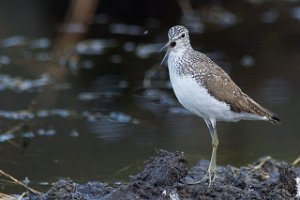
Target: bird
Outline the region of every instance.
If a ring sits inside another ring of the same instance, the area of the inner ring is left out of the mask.
[[[196,181],[190,184],[197,184],[205,180],[209,180],[209,187],[216,177],[217,157],[217,150],[219,143],[216,124],[217,121],[236,122],[240,120],[261,120],[270,122],[274,124],[280,124],[281,121],[277,115],[259,104],[242,91],[224,70],[203,53],[193,49],[190,42],[189,32],[187,28],[181,25],[177,25],[170,28],[168,32],[168,43],[161,49],[168,49],[161,63],[162,64],[167,57],[167,62],[170,80],[174,93],[181,105],[194,114],[204,119],[210,133],[212,142],[212,153],[207,173],[200,181]]]

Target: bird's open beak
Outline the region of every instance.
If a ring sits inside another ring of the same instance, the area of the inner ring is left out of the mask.
[[[170,41],[160,49],[160,53],[161,52],[166,48],[167,48],[167,51],[162,61],[161,62],[161,66],[167,57],[169,53],[169,46],[172,41]]]

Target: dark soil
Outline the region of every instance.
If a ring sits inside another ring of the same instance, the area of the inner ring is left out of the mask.
[[[93,199],[116,200],[127,200],[139,199],[162,200],[169,199],[176,200],[199,199],[203,200],[218,199],[226,200],[243,199],[259,199],[282,200],[296,199],[296,183],[295,179],[300,170],[288,165],[283,162],[277,161],[267,157],[262,158],[247,167],[236,168],[231,166],[220,166],[217,170],[218,172],[215,180],[209,188],[207,181],[196,185],[189,185],[185,183],[200,180],[206,173],[209,163],[208,161],[201,161],[194,167],[188,170],[187,163],[182,154],[178,152],[172,153],[162,150],[160,150],[155,157],[150,158],[146,163],[143,171],[132,177],[131,182],[127,184],[113,187],[101,182],[90,182],[86,184],[78,184],[68,179],[62,179],[53,184],[49,191],[40,196],[31,196],[34,200],[54,199],[95,200]]]

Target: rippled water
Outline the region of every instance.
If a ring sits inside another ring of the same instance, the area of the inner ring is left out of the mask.
[[[76,44],[75,50],[70,58],[61,59],[58,64],[52,60],[52,48],[54,44],[54,38],[41,37],[33,38],[26,35],[5,37],[0,39],[0,116],[1,120],[0,151],[0,168],[21,179],[27,178],[38,188],[61,177],[68,177],[80,182],[95,180],[111,182],[128,180],[129,175],[135,173],[142,168],[144,160],[155,153],[155,149],[162,148],[171,151],[183,151],[192,164],[201,159],[210,159],[211,145],[209,132],[202,119],[194,116],[179,105],[172,91],[165,65],[159,66],[164,54],[158,52],[167,40],[167,31],[170,25],[160,26],[158,22],[152,19],[148,21],[152,28],[146,26],[112,22],[107,15],[98,15],[94,25],[105,32],[99,34],[94,30],[98,37],[89,37]],[[298,116],[300,107],[299,76],[300,72],[299,45],[300,24],[299,17],[299,2],[285,1],[280,5],[271,5],[262,1],[244,1],[236,5],[228,3],[223,5],[197,5],[192,12],[185,11],[179,23],[183,23],[190,28],[193,47],[206,53],[226,70],[242,89],[260,103],[278,114],[283,122],[280,127],[264,122],[218,123],[220,146],[218,154],[219,164],[245,165],[261,156],[269,155],[275,158],[291,162],[300,154]]]

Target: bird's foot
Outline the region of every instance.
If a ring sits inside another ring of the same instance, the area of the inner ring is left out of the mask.
[[[215,169],[211,169],[211,168],[210,166],[207,172],[202,178],[201,180],[192,182],[186,182],[186,184],[190,185],[194,185],[206,182],[208,179],[209,183],[208,187],[210,187],[213,181],[215,180],[216,174],[217,173]]]

